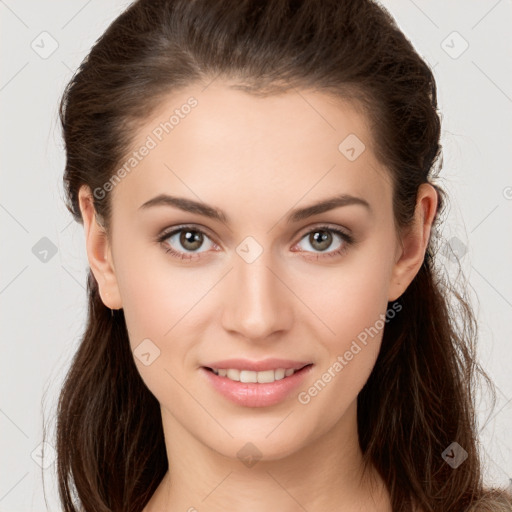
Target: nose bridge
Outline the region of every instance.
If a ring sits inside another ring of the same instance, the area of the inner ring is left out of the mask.
[[[248,339],[261,339],[265,338],[275,331],[289,328],[289,322],[292,318],[291,309],[291,299],[286,297],[287,292],[286,288],[276,276],[279,272],[270,249],[265,250],[251,237],[247,237],[237,248],[234,258],[234,267],[231,277],[227,300],[224,302],[226,310],[223,312],[224,326],[227,330],[237,331]]]

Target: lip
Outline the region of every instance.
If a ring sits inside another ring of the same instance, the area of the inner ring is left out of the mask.
[[[297,361],[274,358],[271,358],[259,361],[253,361],[241,358],[234,359],[224,360],[209,363],[202,366],[214,369],[232,369],[256,371],[262,371],[281,368],[298,370],[311,363],[311,361]]]
[[[307,365],[290,376],[270,383],[245,383],[234,381],[228,378],[217,375],[207,367],[201,367],[200,370],[212,387],[223,396],[232,402],[238,405],[248,407],[266,407],[278,404],[287,398],[294,390],[300,386],[313,367],[312,363],[304,363]],[[273,366],[276,360],[268,360],[264,362],[268,369],[279,368],[285,368],[285,366]],[[224,368],[237,368],[232,366],[228,366]],[[233,364],[234,360],[230,360],[229,364]],[[212,366],[216,369],[220,366]],[[250,369],[246,365],[244,369]],[[269,368],[270,361],[273,361]],[[225,365],[221,364],[220,369]],[[252,370],[255,371],[265,371],[263,370]],[[214,364],[220,364],[220,361]],[[292,364],[288,361],[288,365]]]

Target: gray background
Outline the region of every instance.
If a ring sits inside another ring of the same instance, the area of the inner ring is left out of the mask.
[[[53,463],[44,469],[39,466],[43,411],[54,429],[53,413],[60,386],[84,326],[86,258],[83,229],[73,222],[63,203],[62,177],[64,156],[56,105],[67,82],[96,39],[129,2],[119,0],[99,1],[28,1],[0,0],[0,31],[2,54],[0,82],[1,152],[0,223],[2,234],[0,274],[1,350],[0,355],[0,511],[59,510]],[[497,384],[497,405],[491,412],[487,393],[480,396],[479,419],[488,482],[507,487],[512,477],[512,440],[509,434],[512,423],[512,330],[511,326],[512,296],[510,265],[512,258],[512,175],[510,171],[510,146],[512,141],[511,28],[511,0],[459,1],[396,0],[384,3],[420,53],[435,69],[443,121],[444,168],[439,182],[451,195],[451,208],[441,232],[446,244],[459,254],[479,318],[481,338],[479,346],[480,361]],[[447,253],[442,262],[446,271],[453,275],[458,268]],[[42,483],[43,474],[49,503],[45,506]]]

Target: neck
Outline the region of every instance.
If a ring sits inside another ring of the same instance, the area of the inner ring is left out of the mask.
[[[225,456],[205,445],[193,437],[178,424],[171,415],[162,410],[167,452],[170,468],[143,512],[169,512],[177,510],[191,511],[200,510],[215,512],[225,511],[227,503],[231,511],[255,512],[264,509],[294,512],[302,508],[310,512],[333,510],[348,512],[364,510],[370,512],[391,512],[389,497],[383,481],[374,468],[363,471],[363,457],[358,443],[356,405],[355,401],[340,421],[333,429],[302,448],[285,457],[269,461],[265,456],[239,459]],[[245,451],[256,450],[250,445],[246,445]]]

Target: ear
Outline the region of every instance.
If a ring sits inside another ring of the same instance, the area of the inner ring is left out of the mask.
[[[112,259],[110,244],[105,228],[98,221],[91,192],[89,186],[83,185],[79,191],[79,204],[82,216],[86,241],[86,247],[89,264],[98,284],[100,296],[106,307],[113,309],[120,309],[122,304]]]
[[[414,219],[412,225],[403,232],[397,245],[397,257],[392,272],[389,291],[389,301],[393,301],[402,295],[417,274],[423,263],[425,254],[430,237],[432,224],[436,213],[438,200],[437,191],[431,184],[423,183],[418,189]]]

